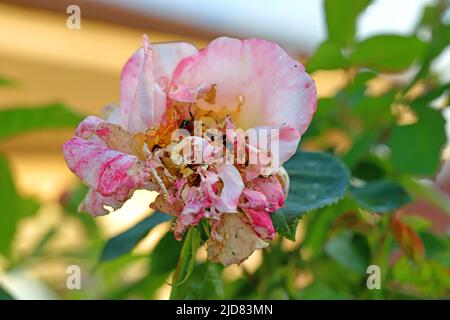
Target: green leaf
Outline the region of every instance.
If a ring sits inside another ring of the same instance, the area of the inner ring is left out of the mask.
[[[390,71],[394,72],[404,70],[411,66],[411,64],[423,55],[425,47],[424,43],[415,37],[408,37],[393,35],[380,35],[368,39],[356,45],[355,49],[350,57],[350,63],[357,65],[372,68],[379,71]]]
[[[356,166],[360,161],[369,151],[371,147],[379,137],[380,133],[377,129],[376,131],[367,132],[367,134],[362,135],[355,141],[351,149],[343,156],[342,160],[348,167],[352,168]]]
[[[388,145],[392,152],[391,156],[394,164],[400,172],[418,175],[431,176],[435,174],[440,164],[441,158],[441,150],[446,142],[445,121],[440,111],[435,110],[428,107],[424,107],[415,111],[419,117],[418,122],[412,125],[398,126],[394,128],[388,142]]]
[[[15,135],[41,129],[50,129],[72,127],[76,126],[83,118],[81,115],[75,113],[62,104],[57,103],[33,107],[16,107],[8,109],[0,110],[0,122],[2,125],[0,128],[0,141]]]
[[[333,226],[335,220],[344,213],[355,209],[354,201],[348,197],[346,197],[334,206],[330,206],[320,209],[316,212],[306,215],[304,219],[308,231],[302,243],[302,248],[304,248],[312,254],[311,258],[321,255],[329,233]]]
[[[437,57],[441,54],[441,52],[449,46],[450,30],[450,24],[445,24],[444,20],[448,10],[448,2],[446,5],[446,1],[440,1],[434,6],[425,8],[423,16],[417,28],[418,29],[425,26],[431,34],[431,42],[428,44],[420,64],[421,66],[414,78],[410,81],[409,85],[404,88],[403,92],[406,93],[421,79],[427,76],[433,61]]]
[[[339,46],[331,42],[324,42],[317,48],[313,56],[308,60],[307,69],[308,72],[311,73],[317,70],[330,70],[342,68],[346,67],[346,63],[342,55],[341,50]]]
[[[201,244],[200,232],[195,228],[191,227],[188,231],[184,238],[180,256],[178,261],[176,270],[173,276],[172,290],[170,295],[171,299],[183,299],[183,293],[185,286],[194,270],[195,266],[196,253]]]
[[[282,210],[271,215],[275,227],[280,234],[286,234],[290,240],[295,235],[296,225],[298,221],[296,218],[307,212],[333,204],[340,200],[345,194],[349,180],[349,171],[338,158],[326,153],[302,152],[297,152],[284,166],[289,173],[290,181],[289,195],[286,201],[286,207]]]
[[[283,236],[292,241],[295,241],[296,232],[302,213],[300,213],[296,210],[292,209],[293,205],[286,203],[286,207],[282,208],[271,214],[271,218],[274,225],[279,235]]]
[[[171,299],[184,300],[202,300],[206,299],[210,300],[219,299],[224,299],[224,286],[221,277],[221,271],[223,267],[208,261],[202,264],[197,265],[189,278],[183,286],[178,287],[177,296]]]
[[[10,300],[14,300],[14,297],[10,295],[7,291],[0,286],[0,301]]]
[[[349,46],[353,42],[356,28],[356,17],[368,6],[371,1],[369,0],[325,0],[325,12],[327,23],[328,35],[328,39],[343,47]]]
[[[360,274],[365,274],[367,268],[370,264],[370,248],[366,238],[364,237],[346,230],[342,232],[337,236],[328,241],[325,246],[325,253],[340,264],[350,270]]]
[[[173,232],[169,231],[165,235],[158,243],[154,249],[151,254],[151,261],[150,266],[151,270],[151,274],[155,274],[168,273],[176,267],[181,250],[181,242],[176,240],[174,236]]]
[[[32,215],[36,212],[39,206],[34,200],[22,198],[17,192],[9,166],[6,158],[0,155],[0,201],[1,205],[0,218],[0,224],[1,228],[0,237],[0,255],[9,256],[11,244],[13,240],[19,220],[23,217]]]
[[[352,188],[351,190],[352,194],[358,203],[360,205],[367,210],[378,213],[384,213],[396,210],[411,202],[411,198],[403,188],[403,187],[396,183],[388,181],[374,181],[368,183],[362,187],[358,188]]]
[[[303,213],[323,207],[335,203],[343,197],[347,188],[349,179],[349,171],[341,161],[331,154],[314,152],[298,152],[284,165],[289,174],[290,180],[290,188],[287,203],[292,204],[299,213]]]
[[[0,76],[0,86],[10,86],[16,83],[15,82],[15,81],[8,78],[7,78]]]
[[[154,212],[154,213],[126,231],[110,239],[106,244],[100,257],[100,261],[107,261],[115,259],[120,257],[131,252],[134,248],[153,228],[161,223],[165,222],[170,220],[170,216],[158,212]]]
[[[450,82],[445,84],[444,84],[432,90],[428,91],[414,100],[410,104],[413,109],[421,108],[424,106],[428,105],[434,100],[438,98],[444,94],[448,94],[448,91],[450,91]]]
[[[167,280],[172,271],[176,268],[178,259],[181,251],[181,241],[175,240],[173,232],[169,231],[160,240],[150,255],[150,272],[142,279],[140,279],[129,287],[124,289],[120,294],[112,297],[114,299],[124,299],[128,297],[132,294],[140,293],[147,299],[156,299],[155,294],[157,291]]]
[[[391,127],[395,123],[395,119],[392,114],[391,107],[394,101],[396,92],[394,91],[390,91],[383,95],[375,97],[371,97],[365,96],[362,98],[350,109],[352,114],[360,119],[365,131],[376,131],[381,132],[385,128]]]
[[[298,294],[296,295],[296,299],[303,300],[332,300],[349,299],[349,296],[347,294],[340,292],[334,288],[331,287],[324,282],[319,278],[314,281],[311,285],[303,289],[299,290]]]

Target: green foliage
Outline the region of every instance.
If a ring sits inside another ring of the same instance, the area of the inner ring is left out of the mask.
[[[3,192],[0,192],[0,202],[2,205],[0,215],[0,224],[1,228],[0,237],[0,254],[7,256],[10,254],[11,244],[14,238],[17,226],[21,219],[30,215],[36,212],[39,206],[33,199],[25,198],[21,197],[17,192],[9,166],[6,158],[0,155],[0,188]]]
[[[186,292],[190,290],[185,288],[189,285],[189,279],[193,272],[195,268],[196,260],[196,255],[197,251],[201,244],[200,232],[195,228],[190,228],[184,238],[183,244],[175,272],[174,272],[172,284],[171,299],[184,299]]]
[[[11,79],[0,76],[0,87],[3,86],[10,86],[15,84],[16,83],[12,80]]]
[[[370,4],[371,0],[325,0],[325,13],[327,22],[328,38],[333,42],[342,47],[347,47],[353,43],[356,29],[356,17]]]
[[[290,180],[290,190],[287,202],[294,206],[299,213],[303,213],[335,203],[344,196],[349,180],[349,173],[347,168],[335,157],[326,153],[304,152],[298,152],[284,165],[289,174]]]
[[[0,301],[3,300],[14,300],[14,298],[5,290],[0,286]]]
[[[431,176],[436,172],[440,164],[440,157],[442,149],[446,141],[445,126],[445,120],[440,112],[427,107],[423,107],[416,109],[418,117],[418,122],[414,124],[395,127],[389,139],[388,144],[392,152],[392,160],[397,169],[405,173]]]
[[[207,299],[212,300],[224,298],[224,289],[221,277],[221,271],[222,267],[216,264],[210,262],[206,262],[199,265],[196,265],[189,277],[182,286],[173,288],[172,292],[174,292],[170,298],[180,300],[192,300]]]
[[[17,258],[10,250],[17,228],[22,219],[34,213],[40,207],[35,200],[18,195],[6,158],[0,156],[0,199],[3,203],[0,218],[0,253],[6,262],[6,272],[18,266],[26,267],[38,262],[54,261],[83,265],[90,284],[80,292],[61,292],[63,297],[73,299],[107,299],[154,298],[160,296],[159,288],[169,282],[172,299],[449,299],[450,242],[446,233],[438,234],[434,230],[436,223],[423,216],[410,216],[397,211],[412,201],[420,200],[450,215],[450,196],[431,182],[424,183],[421,178],[433,179],[439,169],[442,150],[446,142],[443,112],[448,106],[449,83],[445,83],[429,68],[448,45],[450,27],[443,18],[448,8],[448,1],[440,1],[426,8],[416,28],[411,34],[403,36],[386,34],[360,40],[355,36],[358,17],[370,4],[370,0],[325,0],[324,5],[328,37],[308,60],[307,69],[310,73],[321,70],[344,70],[346,83],[336,93],[319,99],[318,109],[308,130],[302,137],[302,149],[321,150],[325,152],[299,152],[284,165],[290,176],[290,191],[286,206],[270,216],[279,235],[262,254],[262,263],[253,271],[242,267],[242,275],[236,279],[222,276],[222,266],[208,262],[199,262],[196,256],[211,232],[204,222],[188,230],[182,241],[177,241],[170,230],[163,236],[149,255],[127,254],[159,224],[169,220],[169,216],[155,213],[123,233],[106,241],[92,216],[77,213],[78,205],[87,192],[86,187],[78,186],[61,197],[61,208],[64,212],[61,222],[43,233],[26,254]],[[10,108],[0,110],[0,142],[15,135],[35,130],[74,127],[82,118],[60,104],[50,104],[33,108]],[[49,254],[49,247],[67,221],[74,222],[85,232],[88,241],[80,241],[79,248],[66,252]],[[379,265],[382,273],[381,290],[367,290],[367,265]],[[413,74],[407,81],[387,80],[383,72],[402,72],[402,76]],[[5,290],[0,288],[0,300],[13,298]],[[299,222],[303,225],[300,239],[295,239]],[[13,84],[10,80],[0,77],[0,86]],[[432,106],[440,96],[444,102],[439,108]],[[99,255],[101,264],[88,271]],[[410,115],[409,122],[402,121],[405,111]],[[377,89],[376,83],[383,83],[387,88]],[[282,237],[295,241],[287,244]]]
[[[15,135],[41,129],[57,129],[70,127],[74,127],[84,118],[80,115],[75,113],[62,104],[57,103],[33,107],[21,107],[21,106],[0,110],[0,121],[2,125],[0,128],[0,141]]]
[[[170,220],[170,216],[157,212],[156,212],[151,215],[138,223],[131,228],[120,234],[110,239],[106,244],[100,257],[100,261],[107,261],[115,259],[129,253],[150,231],[152,229],[159,224]]]
[[[308,60],[307,69],[308,72],[313,72],[317,70],[329,70],[343,68],[346,64],[345,60],[338,45],[332,42],[324,42],[315,52],[313,56]]]
[[[290,177],[290,184],[289,195],[284,208],[271,215],[275,227],[280,234],[286,235],[289,239],[294,240],[296,228],[299,216],[305,213],[337,202],[343,197],[347,188],[349,179],[349,173],[347,168],[336,158],[329,154],[324,153],[298,152],[285,165]]]
[[[348,231],[344,231],[327,242],[324,248],[326,253],[337,262],[347,269],[355,272],[361,274],[365,273],[368,265],[370,265],[371,252],[366,238],[360,235]]]
[[[368,183],[362,187],[358,188],[352,188],[351,192],[360,206],[375,213],[382,213],[391,212],[402,207],[412,201],[411,198],[399,184],[388,181],[374,181]]]
[[[412,63],[422,56],[425,48],[425,44],[416,37],[408,37],[393,35],[382,35],[370,38],[356,45],[355,49],[350,57],[350,61],[353,65],[369,67],[379,71],[387,71],[391,72],[400,71],[410,67]]]

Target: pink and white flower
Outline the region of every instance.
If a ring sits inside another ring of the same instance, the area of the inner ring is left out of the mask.
[[[218,38],[201,50],[186,42],[153,44],[144,35],[142,48],[136,51],[123,68],[121,79],[121,100],[119,108],[108,108],[108,114],[102,119],[90,115],[78,127],[73,138],[62,146],[68,167],[91,189],[79,209],[97,216],[109,213],[105,206],[117,209],[138,189],[157,190],[159,195],[151,207],[175,217],[174,232],[177,239],[181,239],[186,229],[197,224],[204,218],[211,224],[211,238],[207,241],[209,258],[227,265],[243,262],[254,250],[265,247],[276,234],[269,215],[284,205],[288,190],[288,179],[281,165],[296,152],[301,136],[306,130],[316,109],[317,102],[315,84],[300,63],[288,56],[284,50],[276,44],[258,39],[239,40],[225,37]],[[255,154],[272,160],[275,154],[266,146],[276,138],[278,163],[264,161],[255,163],[244,162],[230,163],[217,160],[231,149],[231,159],[237,158],[236,140],[229,141],[226,131],[235,128],[260,132],[268,130],[277,134],[271,134],[266,145],[261,146],[244,139],[244,158]],[[199,146],[202,163],[180,161],[180,152],[187,142],[193,158]],[[180,131],[191,135],[174,142]],[[215,130],[215,139],[208,136],[209,130]],[[200,128],[193,128],[193,121],[201,122]]]

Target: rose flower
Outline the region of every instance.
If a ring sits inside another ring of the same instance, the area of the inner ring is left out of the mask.
[[[63,145],[64,156],[68,166],[90,189],[79,209],[97,216],[108,214],[107,206],[117,210],[138,189],[154,190],[160,193],[151,207],[174,217],[173,232],[179,241],[187,229],[198,224],[203,219],[209,223],[211,230],[207,243],[209,259],[227,265],[244,261],[254,250],[264,248],[276,233],[269,215],[283,206],[289,189],[289,181],[286,171],[280,166],[296,152],[301,136],[307,128],[316,109],[317,101],[315,85],[300,63],[288,56],[284,50],[276,44],[258,39],[240,40],[224,37],[212,41],[206,48],[199,50],[191,44],[182,42],[153,44],[144,35],[142,48],[138,49],[124,66],[120,82],[121,106],[105,108],[103,119],[91,115],[80,123],[73,138]]]

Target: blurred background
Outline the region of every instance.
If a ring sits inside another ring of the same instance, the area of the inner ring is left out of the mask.
[[[0,83],[0,110],[66,107],[68,114],[98,115],[103,106],[119,101],[119,76],[123,64],[140,45],[142,33],[148,34],[152,42],[189,41],[201,48],[217,36],[224,35],[241,38],[258,37],[278,42],[293,56],[305,64],[328,37],[324,1],[268,0],[216,0],[206,1],[184,0],[128,0],[69,1],[61,0],[0,0]],[[107,239],[128,229],[150,212],[146,209],[155,195],[149,192],[137,192],[125,207],[111,215],[94,219],[85,214],[76,214],[76,207],[84,191],[77,179],[66,167],[60,148],[63,143],[72,136],[75,120],[64,120],[66,124],[56,123],[18,134],[0,135],[0,152],[5,158],[2,176],[3,183],[11,177],[15,192],[2,191],[5,202],[19,197],[30,209],[14,218],[0,220],[0,240],[4,249],[0,254],[0,284],[6,295],[24,299],[83,298],[168,298],[170,287],[165,282],[170,274],[161,274],[156,282],[144,280],[152,276],[147,256],[169,229],[169,224],[160,225],[128,256],[101,265],[97,264],[102,247]],[[431,35],[418,29],[427,8],[435,6],[437,2],[430,0],[374,0],[356,19],[355,41],[360,42],[379,34],[409,35],[415,33],[427,41]],[[280,284],[273,296],[259,293],[269,289],[257,287],[254,294],[247,295],[234,288],[225,288],[226,297],[299,298],[372,298],[357,290],[361,285],[359,278],[327,280],[326,276],[316,275],[301,264],[295,274],[294,296]],[[415,202],[403,211],[405,216],[410,212],[420,213],[414,224],[448,240],[449,214],[422,202]],[[318,68],[312,72],[321,100],[331,99],[349,85],[349,70],[345,68]],[[332,151],[342,155],[351,148],[353,142],[344,132],[329,130],[304,141],[303,148]],[[392,87],[398,87],[412,80],[418,69],[417,65],[395,73],[380,74],[366,84],[371,97],[384,94]],[[259,251],[240,267],[231,267],[221,273],[226,283],[237,283],[244,278],[256,278],[264,257]],[[427,278],[418,290],[406,291],[405,296],[428,297],[444,297],[448,292],[449,269],[447,265],[442,271],[428,270],[445,287],[421,288],[432,285]],[[450,79],[450,52],[447,37],[444,47],[430,64],[430,70],[436,85],[448,83]],[[81,265],[83,272],[83,290],[66,289],[67,265]],[[81,8],[81,30],[71,30],[66,27],[67,7],[75,3]],[[279,248],[286,253],[296,252],[308,233],[301,223],[296,243],[280,239]],[[442,91],[436,109],[448,104],[448,91]],[[450,187],[449,177],[442,173],[440,183],[442,191]],[[410,95],[419,97],[428,87],[417,85]],[[325,260],[320,266],[332,274],[336,267]],[[10,215],[15,206],[7,205],[1,209],[1,215]],[[439,171],[422,177],[434,182]],[[448,247],[446,242],[442,250],[448,262]],[[448,9],[442,18],[448,24],[450,16]],[[199,262],[206,258],[199,252]],[[354,283],[342,288],[341,283]],[[380,298],[397,297],[392,294]],[[14,123],[0,124],[12,127]]]

